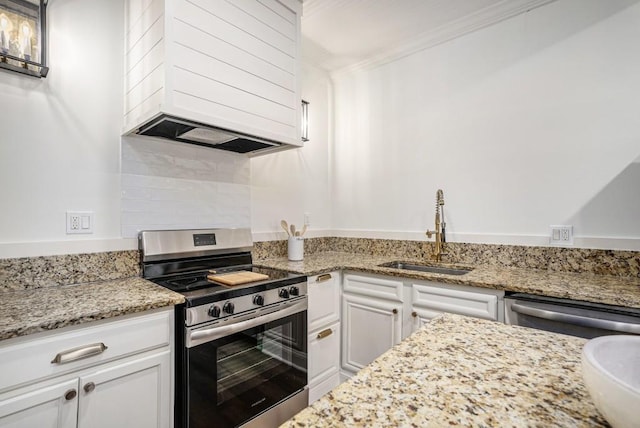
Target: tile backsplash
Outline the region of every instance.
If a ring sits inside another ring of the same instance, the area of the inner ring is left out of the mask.
[[[150,229],[172,229],[226,227],[251,227],[250,161],[247,157],[218,150],[180,143],[132,137],[124,137],[122,141],[121,210],[122,236],[126,238],[136,237],[139,230]]]

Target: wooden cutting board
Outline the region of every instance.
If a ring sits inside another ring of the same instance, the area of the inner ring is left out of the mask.
[[[220,283],[226,285],[238,285],[258,281],[269,279],[269,275],[245,271],[236,271],[236,272],[224,274],[214,275],[211,274],[207,276],[208,280]]]

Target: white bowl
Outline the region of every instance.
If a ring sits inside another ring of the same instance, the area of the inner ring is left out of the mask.
[[[583,349],[582,358],[582,369],[584,381],[591,396],[597,408],[611,425],[615,428],[638,428],[640,424],[640,336],[624,335],[598,337],[587,342]]]

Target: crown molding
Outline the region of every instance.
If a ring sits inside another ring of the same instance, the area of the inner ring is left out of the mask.
[[[363,60],[331,72],[331,76],[335,79],[351,73],[376,67],[402,58],[481,29],[547,4],[557,0],[504,0],[446,24],[428,31],[406,43]],[[341,3],[341,0],[335,0],[328,3]],[[319,0],[312,0],[313,4]]]

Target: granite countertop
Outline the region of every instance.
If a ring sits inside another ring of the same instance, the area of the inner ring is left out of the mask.
[[[398,257],[382,256],[336,252],[324,252],[304,256],[305,260],[298,262],[291,262],[284,258],[254,260],[255,265],[285,270],[308,275],[313,275],[334,270],[348,270],[382,275],[416,279],[518,292],[636,308],[640,308],[640,278],[550,271],[521,268],[513,268],[493,266],[473,266],[472,272],[459,276],[447,275],[379,267],[380,264],[398,260]],[[402,259],[402,261],[425,264],[425,260]],[[443,266],[454,266],[445,264],[439,264]]]
[[[583,383],[580,360],[584,339],[455,315],[443,314],[378,358],[370,365],[282,425],[287,427],[358,426],[366,427],[411,426],[608,426],[595,407]]]
[[[117,316],[183,303],[183,296],[139,277],[132,277],[123,279],[102,281],[82,284],[1,292],[0,315],[0,340],[11,338]]]

